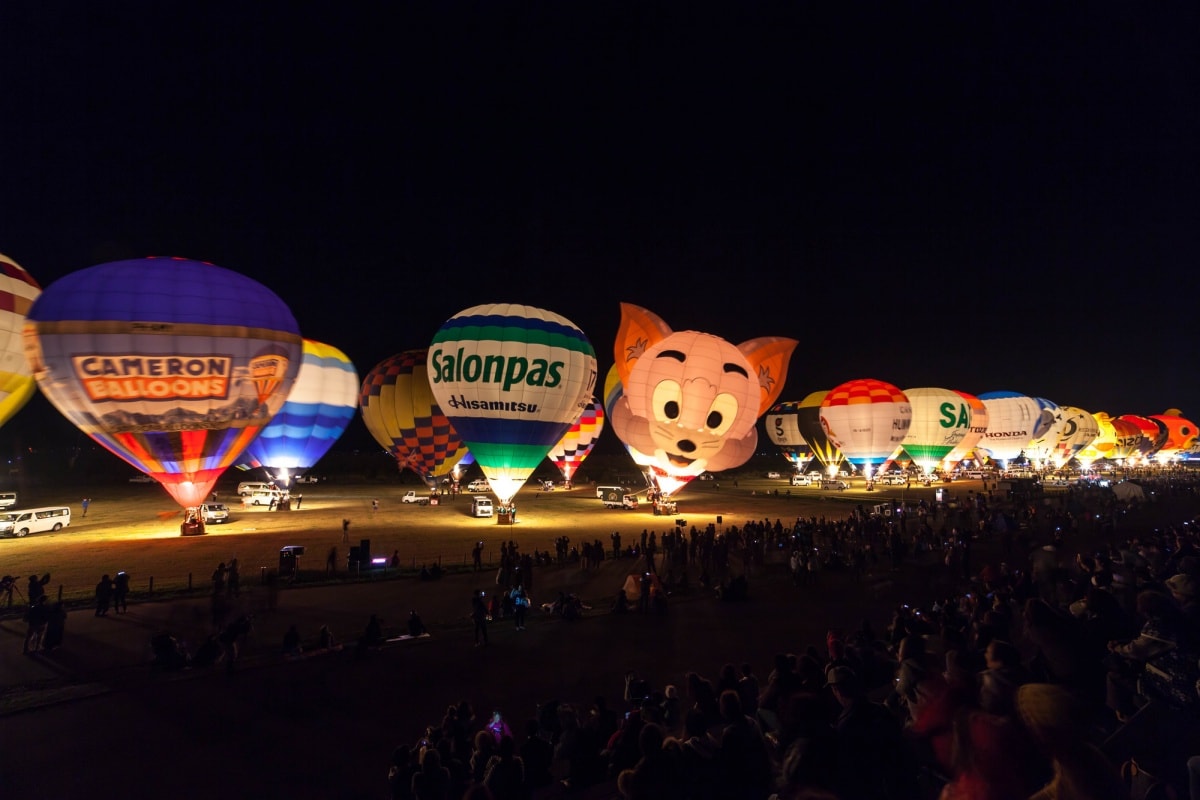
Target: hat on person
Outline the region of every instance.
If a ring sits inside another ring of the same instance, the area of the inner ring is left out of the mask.
[[[1049,749],[1060,748],[1080,735],[1080,720],[1086,717],[1081,701],[1068,690],[1058,685],[1043,683],[1023,684],[1017,691],[1016,705],[1021,720],[1032,735]]]
[[[857,684],[857,676],[853,669],[847,666],[838,666],[830,669],[826,674],[826,686],[851,686]]]
[[[1196,583],[1194,578],[1190,575],[1184,573],[1180,573],[1171,577],[1165,582],[1168,589],[1174,593],[1190,599],[1195,597],[1196,591]]]

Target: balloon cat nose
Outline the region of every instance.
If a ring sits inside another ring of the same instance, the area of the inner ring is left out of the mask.
[[[696,445],[690,440],[681,440],[676,443],[679,450],[685,453],[690,453],[696,451]]]

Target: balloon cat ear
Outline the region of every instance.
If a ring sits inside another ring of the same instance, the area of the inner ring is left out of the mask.
[[[659,316],[642,307],[627,303],[621,303],[621,319],[614,346],[614,360],[622,385],[628,385],[629,375],[638,359],[650,348],[670,335],[673,331]]]
[[[762,337],[738,344],[737,349],[744,354],[754,369],[760,392],[760,400],[757,416],[764,414],[777,400],[785,385],[790,358],[798,344],[797,340],[779,337]]]

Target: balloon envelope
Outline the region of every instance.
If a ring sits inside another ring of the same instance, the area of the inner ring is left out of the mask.
[[[41,390],[58,410],[97,442],[158,481],[184,507],[195,507],[205,500],[218,477],[266,427],[285,402],[301,365],[302,340],[294,317],[282,300],[266,287],[238,273],[206,263],[184,259],[150,258],[105,263],[72,273],[49,286],[33,305],[25,326],[26,354]]]
[[[948,469],[952,467],[971,455],[986,431],[988,423],[988,409],[976,395],[956,390],[956,394],[960,396],[967,404],[970,411],[970,426],[964,437],[943,460],[943,466]]]
[[[845,455],[830,440],[820,420],[820,411],[822,403],[829,393],[827,390],[809,393],[798,405],[796,422],[800,434],[811,450],[814,456],[827,472],[835,472],[846,459]]]
[[[438,476],[449,473],[461,463],[467,453],[466,445],[434,398],[426,364],[429,350],[421,348],[401,352],[382,361],[366,374],[360,390],[359,401],[364,423],[375,440],[395,457],[401,470],[409,468],[431,486]]]
[[[912,422],[902,444],[904,450],[926,473],[930,473],[967,435],[971,426],[970,406],[964,397],[955,391],[939,388],[915,388],[903,390],[912,407]]]
[[[837,445],[851,463],[865,467],[869,477],[870,467],[891,457],[903,441],[909,430],[912,417],[912,407],[902,390],[890,383],[873,379],[856,379],[844,383],[832,389],[822,402],[820,410],[820,420],[831,442]]]
[[[1172,460],[1184,452],[1191,449],[1197,439],[1197,427],[1195,423],[1183,417],[1177,409],[1170,409],[1162,414],[1152,415],[1150,419],[1162,423],[1167,429],[1166,441],[1158,451],[1156,458],[1163,462]]]
[[[1085,410],[1071,406],[1062,406],[1061,410],[1063,422],[1051,459],[1057,468],[1064,466],[1085,448],[1092,444],[1099,434],[1099,426],[1094,416]]]
[[[586,407],[597,383],[597,367],[594,349],[582,331],[566,318],[544,309],[518,304],[492,304],[471,307],[450,318],[433,337],[427,363],[434,397],[468,445],[501,503],[508,503],[550,450]]]
[[[1036,399],[1023,394],[1009,391],[995,391],[978,395],[988,410],[988,428],[975,448],[986,453],[990,458],[1003,462],[1007,462],[1019,458],[1030,443],[1049,427],[1051,419],[1042,419],[1043,406]]]
[[[238,467],[293,471],[311,468],[332,446],[343,433],[357,410],[359,387],[357,374],[348,357],[335,347],[305,338],[303,342],[301,365],[294,385],[281,409],[246,450]]]
[[[12,418],[31,398],[37,387],[24,353],[22,331],[28,311],[41,292],[40,286],[26,271],[10,258],[0,254],[0,426]]]
[[[801,404],[792,400],[774,405],[764,417],[764,424],[767,436],[792,463],[796,471],[803,471],[815,455],[801,433],[799,422]]]
[[[584,410],[578,419],[548,453],[550,460],[555,463],[566,481],[570,481],[578,468],[591,452],[604,426],[605,412],[602,404],[598,401],[593,401]]]

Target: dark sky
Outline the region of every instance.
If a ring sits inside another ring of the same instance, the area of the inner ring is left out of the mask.
[[[725,10],[616,3],[172,3],[116,2],[17,2],[0,5],[0,166],[3,182],[0,247],[45,285],[74,270],[116,258],[171,254],[210,261],[259,279],[290,303],[305,336],[338,345],[364,373],[392,352],[426,345],[444,320],[474,303],[517,302],[543,306],[571,318],[590,336],[606,371],[622,301],[644,305],[676,328],[712,332],[735,342],[767,334],[800,338],[783,400],[861,377],[974,392],[1013,390],[1112,414],[1153,414],[1173,406],[1200,417],[1195,326],[1199,227],[1200,58],[1195,7],[1164,10],[1130,3],[1047,10],[1043,4],[726,4]]]

